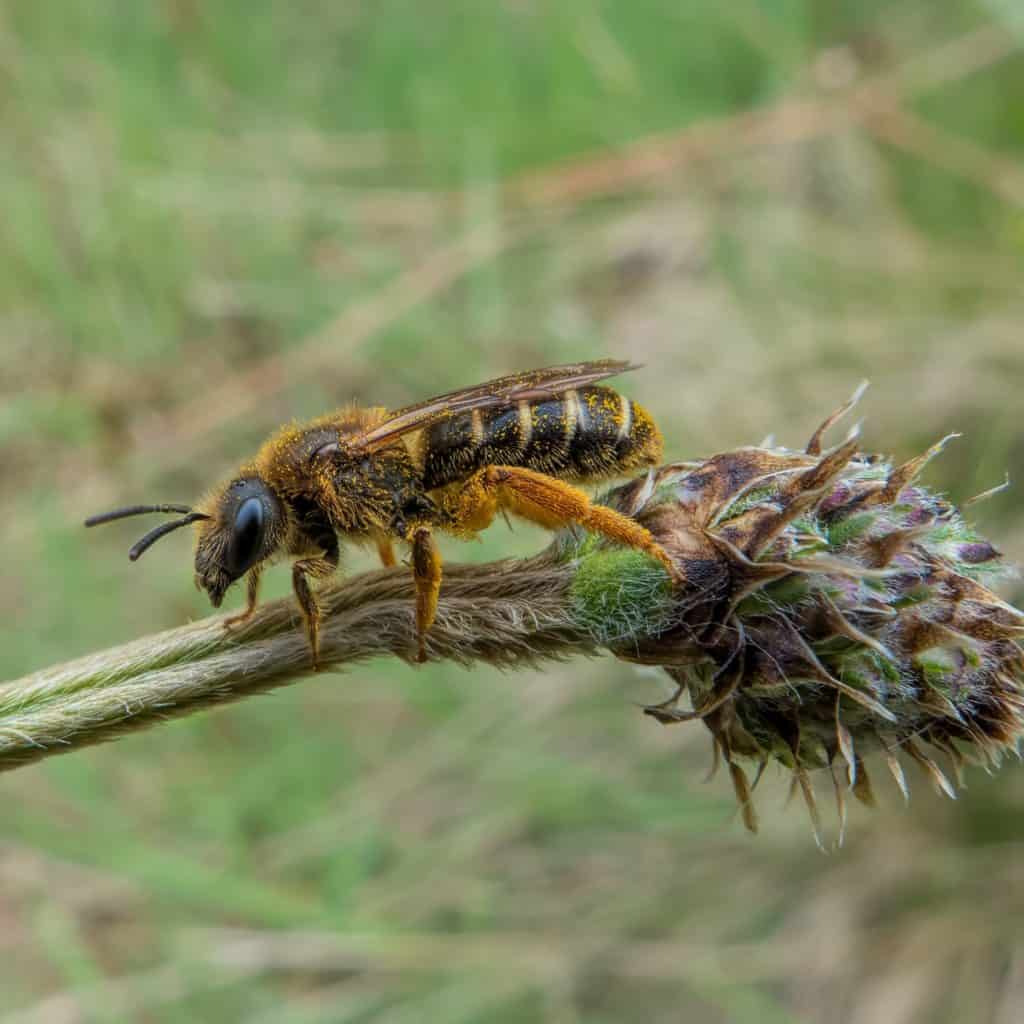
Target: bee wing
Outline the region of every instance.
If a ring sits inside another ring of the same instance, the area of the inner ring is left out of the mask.
[[[368,453],[386,446],[402,435],[470,410],[512,405],[521,400],[537,400],[590,384],[627,371],[638,368],[638,364],[617,360],[598,360],[530,371],[506,376],[471,387],[453,391],[395,411],[382,422],[344,441],[345,450],[357,453]]]

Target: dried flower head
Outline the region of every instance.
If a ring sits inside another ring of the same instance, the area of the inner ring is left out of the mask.
[[[847,789],[868,805],[874,800],[863,755],[880,750],[902,792],[908,793],[899,755],[915,760],[942,791],[956,795],[935,758],[948,757],[956,780],[966,759],[992,764],[1016,744],[1024,719],[1024,614],[996,596],[988,586],[1008,572],[996,548],[975,533],[957,508],[918,482],[920,472],[946,441],[901,467],[859,450],[857,433],[823,453],[822,436],[854,404],[860,393],[819,427],[803,452],[765,446],[734,450],[700,461],[666,466],[606,494],[604,502],[639,519],[674,558],[691,586],[673,591],[660,569],[633,552],[611,551],[599,540],[576,537],[570,549],[580,565],[572,588],[576,617],[622,659],[662,666],[677,687],[670,699],[645,711],[665,724],[701,719],[712,734],[715,758],[726,761],[747,828],[758,827],[750,792],[771,760],[786,765],[805,800],[820,843],[813,769],[830,771],[842,823]],[[757,775],[752,785],[741,762],[753,762]]]

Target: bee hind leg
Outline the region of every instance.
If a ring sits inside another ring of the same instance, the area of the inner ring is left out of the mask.
[[[416,590],[416,624],[418,645],[417,662],[422,663],[427,661],[425,636],[435,618],[442,577],[442,560],[436,542],[430,529],[424,526],[414,528],[411,536],[413,573]]]
[[[573,524],[644,552],[661,563],[674,581],[681,582],[680,574],[670,557],[647,529],[628,517],[607,507],[593,504],[585,492],[556,478],[530,470],[509,466],[491,466],[483,469],[469,479],[457,497],[451,513],[456,529],[472,532],[485,528],[499,511],[507,511],[549,529],[557,529]]]

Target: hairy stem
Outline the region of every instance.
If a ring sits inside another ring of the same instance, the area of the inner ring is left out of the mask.
[[[0,684],[0,771],[100,742],[173,718],[292,683],[311,674],[309,649],[296,605],[290,598],[264,605],[248,623],[228,633],[217,616]],[[594,641],[572,620],[569,595],[573,568],[546,554],[533,559],[446,567],[442,599],[427,644],[429,658],[467,664],[478,661],[510,667],[597,650]],[[320,593],[326,617],[321,636],[321,668],[346,665],[384,654],[412,662],[416,654],[413,584],[407,568],[367,573],[323,588]]]

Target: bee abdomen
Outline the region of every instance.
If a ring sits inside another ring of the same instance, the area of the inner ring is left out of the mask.
[[[641,405],[607,388],[593,386],[579,390],[579,416],[572,454],[575,467],[579,477],[616,475],[638,467],[658,463],[664,450],[662,436],[650,415]]]
[[[512,406],[461,413],[427,428],[422,439],[425,488],[430,489],[458,481],[486,465],[515,465],[556,476],[582,480],[618,475],[639,466],[654,464],[661,456],[663,439],[648,413],[642,407],[608,387],[590,386],[535,401],[523,401]]]

